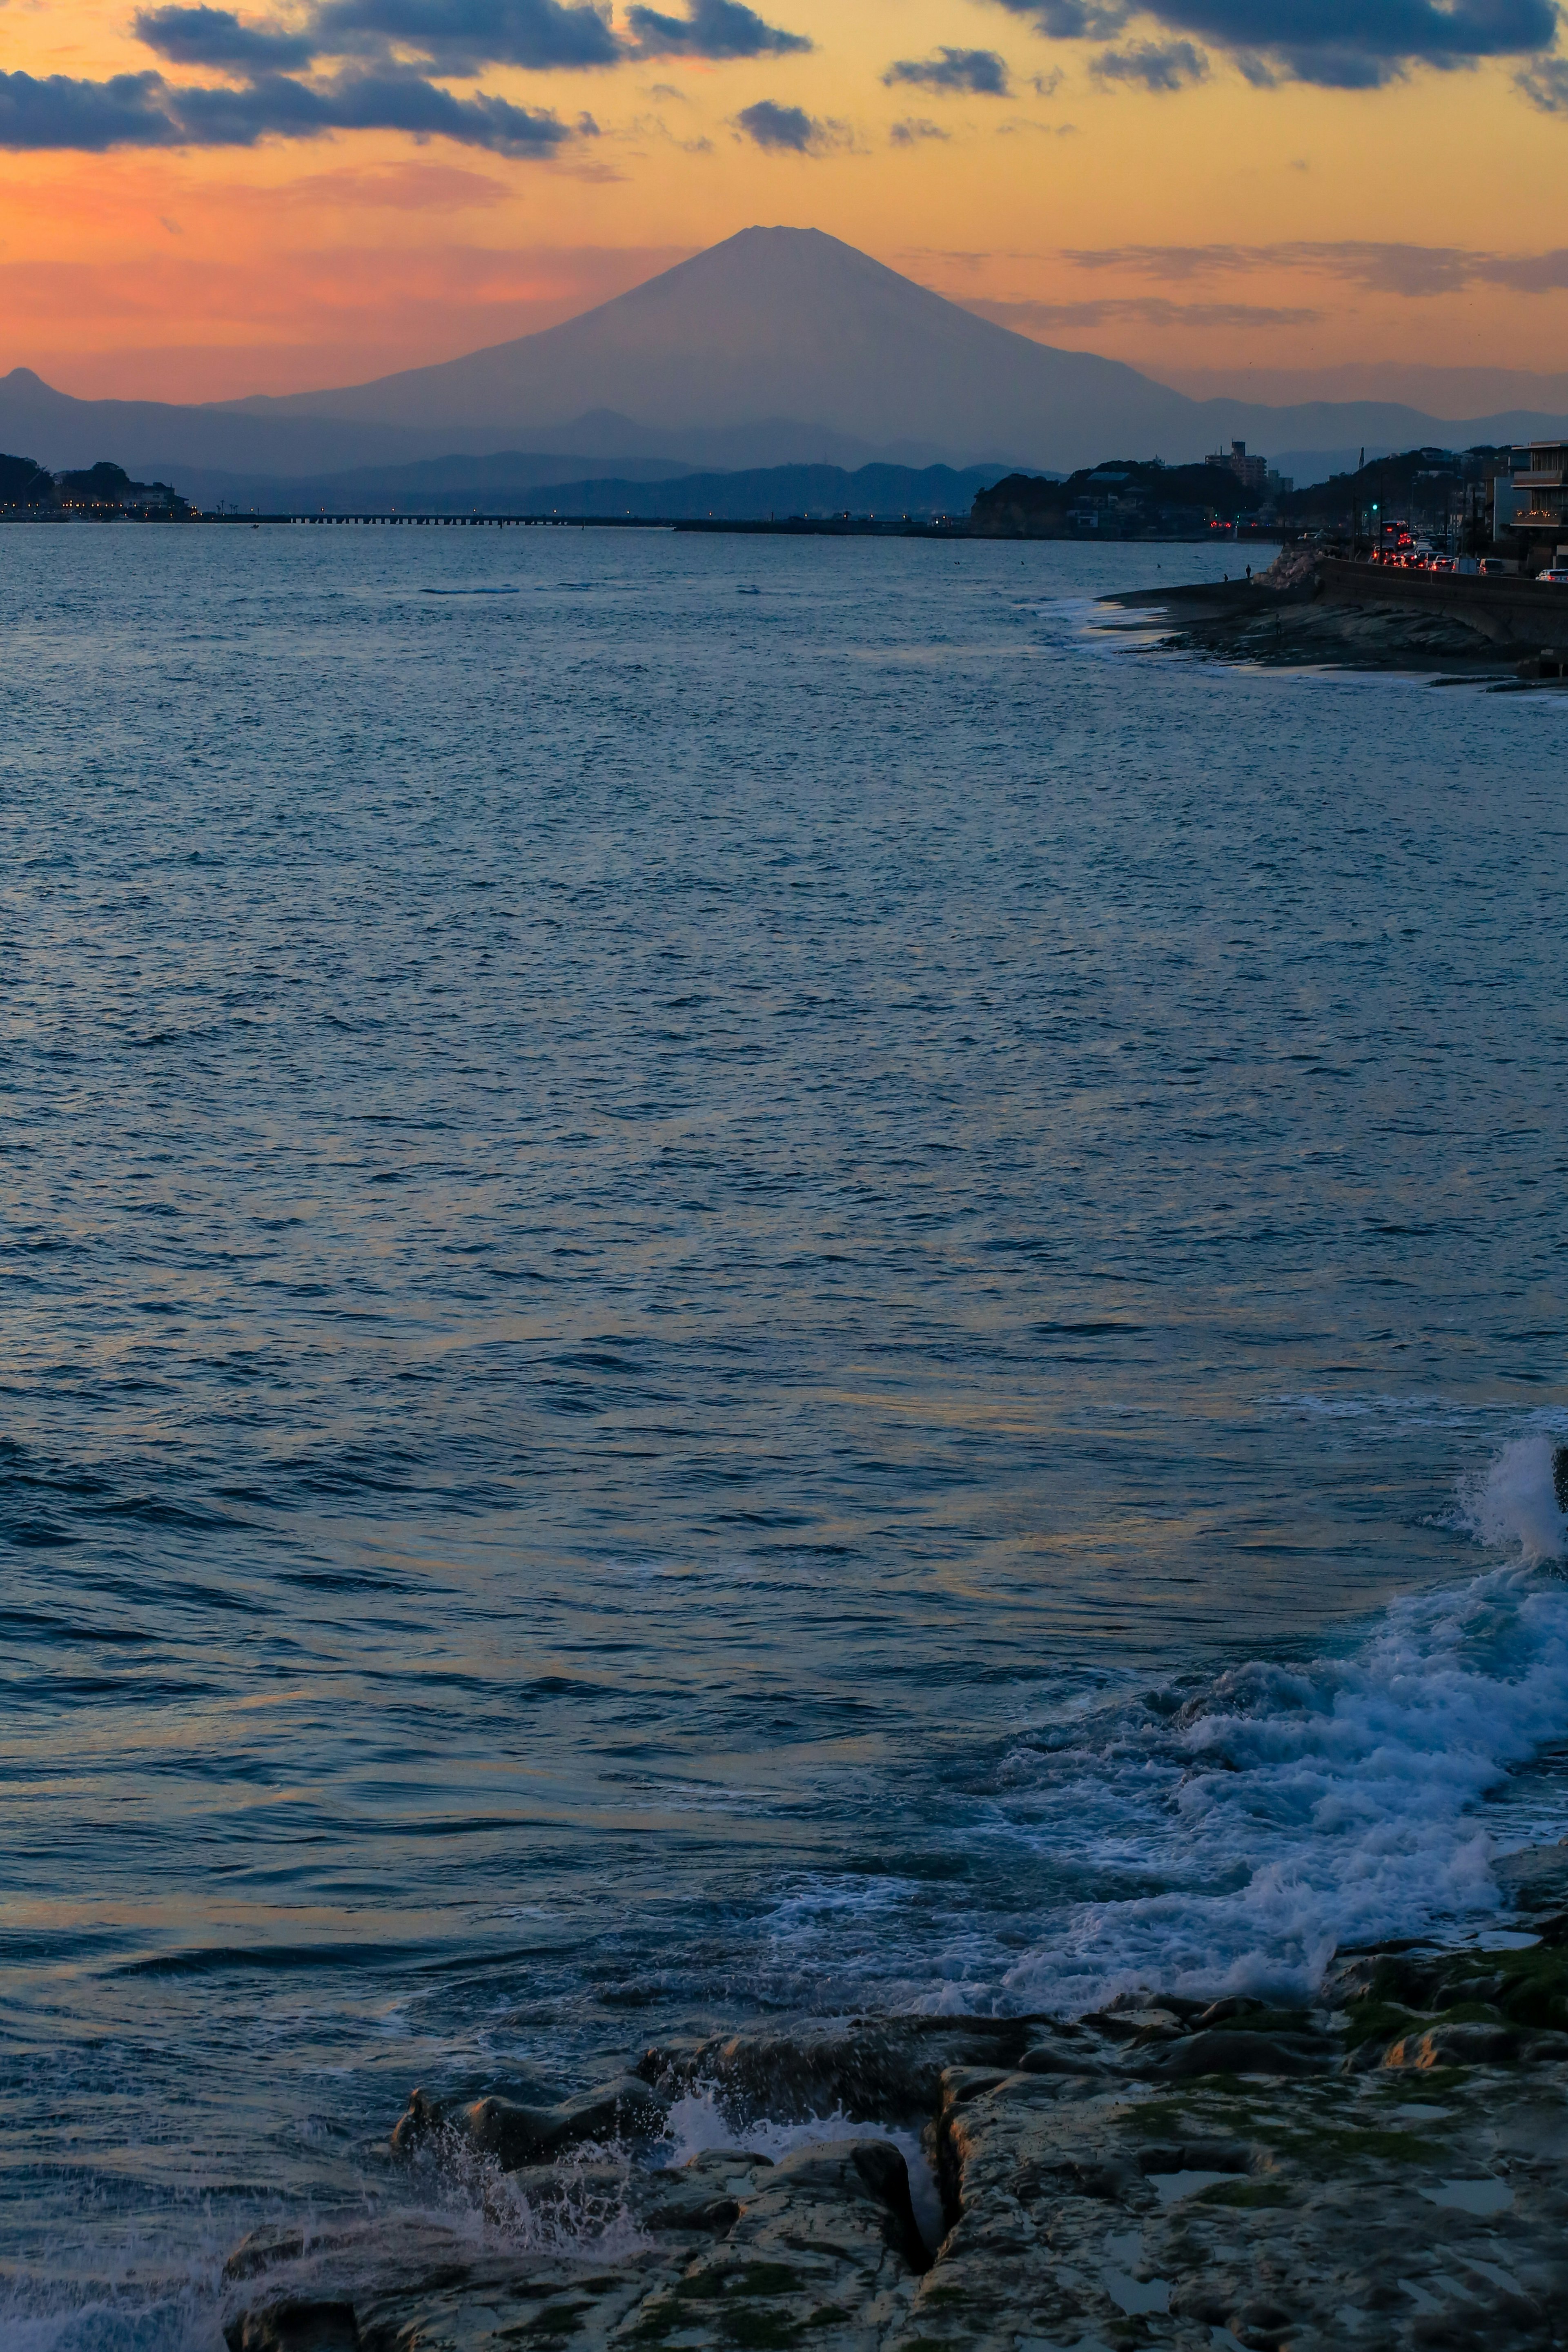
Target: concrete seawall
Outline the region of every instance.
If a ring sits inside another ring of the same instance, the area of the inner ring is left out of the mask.
[[[1535,655],[1547,648],[1568,649],[1568,586],[1548,585],[1514,576],[1497,577],[1424,572],[1325,557],[1316,566],[1323,597],[1363,605],[1414,607],[1464,623],[1497,645]]]

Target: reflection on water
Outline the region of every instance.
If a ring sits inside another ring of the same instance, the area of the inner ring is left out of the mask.
[[[583,2082],[654,2033],[776,2006],[1042,2001],[1217,1937],[1228,1968],[1289,1972],[1349,1918],[1492,1896],[1474,1808],[1523,1837],[1557,1802],[1529,1755],[1563,1712],[1553,1569],[1470,1583],[1531,1541],[1510,1454],[1491,1519],[1455,1497],[1504,1447],[1563,1427],[1556,920],[1564,885],[1557,703],[1360,680],[1221,673],[1091,631],[1093,593],[1154,576],[1140,550],[685,541],[664,535],[144,533],[88,529],[10,534],[0,588],[8,1308],[0,1462],[6,1803],[1,2238],[20,2271],[5,2326],[62,2352],[58,2298],[118,2280],[133,2331],[160,2277],[205,2347],[212,2265],[257,2217],[389,2194],[377,2147],[410,2087]],[[1474,1733],[1446,1808],[1395,1824],[1352,1737],[1334,1751],[1335,1816],[1420,1845],[1421,1869],[1356,1874],[1321,1806],[1321,1743],[1273,1780],[1284,1721],[1358,1722],[1406,1672],[1436,1678],[1399,1720],[1410,1757],[1461,1685]],[[1235,1800],[1204,1801],[1205,1742],[1228,1739]]]

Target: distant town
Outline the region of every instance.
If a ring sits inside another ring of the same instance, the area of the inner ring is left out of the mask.
[[[1534,572],[1568,560],[1563,499],[1568,447],[1554,442],[1515,447],[1479,446],[1458,453],[1432,446],[1384,456],[1300,490],[1239,441],[1199,464],[1164,467],[1160,461],[1112,460],[1057,481],[1017,473],[977,496],[969,527],[975,535],[1110,539],[1194,539],[1214,535],[1310,541],[1351,555],[1411,563],[1452,563]]]
[[[138,482],[111,461],[54,474],[29,457],[0,455],[0,519],[26,521],[555,521],[748,530],[921,533],[1000,538],[1201,541],[1222,538],[1313,543],[1362,560],[1535,573],[1568,564],[1564,497],[1568,446],[1557,441],[1453,451],[1431,446],[1380,457],[1300,490],[1241,440],[1197,463],[1166,464],[1158,458],[1113,458],[1066,477],[1016,471],[985,483],[983,469],[791,467],[646,484],[586,482],[555,489],[548,510],[525,493],[459,512],[407,506],[370,514],[332,507],[205,511],[164,481]],[[968,493],[979,477],[969,509],[938,505],[943,490]],[[786,493],[808,486],[817,495],[793,507]],[[614,502],[584,499],[591,490],[614,491]]]

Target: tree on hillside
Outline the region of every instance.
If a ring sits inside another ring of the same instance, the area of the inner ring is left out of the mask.
[[[0,453],[0,507],[31,507],[52,502],[57,493],[53,477],[30,457]]]

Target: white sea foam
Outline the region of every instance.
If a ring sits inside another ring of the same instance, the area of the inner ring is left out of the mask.
[[[1568,1587],[1559,1568],[1568,1530],[1552,1493],[1551,1437],[1536,1433],[1513,1441],[1460,1494],[1462,1523],[1508,1559],[1460,1588],[1411,1598],[1390,1609],[1360,1654],[1297,1666],[1252,1663],[1231,1670],[1168,1721],[1125,1703],[1041,1746],[1021,1743],[1002,1769],[1015,1834],[1050,1841],[1085,1876],[1158,1888],[1078,1905],[1005,1974],[1007,1998],[1077,2009],[1138,1984],[1203,1992],[1248,1990],[1308,1994],[1337,1946],[1418,1930],[1500,1906],[1491,1861],[1510,1841],[1478,1810],[1518,1768],[1568,1729]]]
[[[1460,1518],[1485,1545],[1506,1548],[1517,1546],[1520,1559],[1529,1564],[1561,1559],[1568,1548],[1568,1521],[1557,1505],[1552,1462],[1557,1438],[1537,1430],[1508,1443],[1488,1469],[1460,1483]]]

